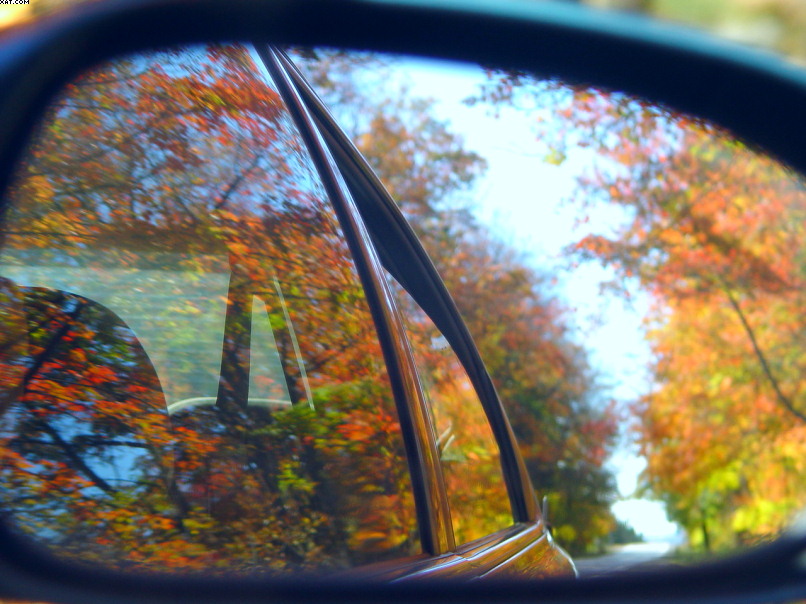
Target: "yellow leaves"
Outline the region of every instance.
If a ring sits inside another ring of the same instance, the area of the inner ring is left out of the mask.
[[[765,387],[763,375],[742,326],[729,307],[720,305],[718,298],[713,303],[692,299],[673,304],[665,326],[651,333],[656,349],[665,351],[656,370],[661,380],[643,412],[643,437],[649,458],[648,472],[657,493],[674,493],[685,519],[687,513],[694,527],[697,523],[697,502],[704,493],[719,493],[723,505],[712,512],[727,533],[718,537],[721,543],[729,543],[731,531],[757,535],[773,534],[785,525],[791,513],[793,492],[798,492],[801,502],[806,492],[802,486],[804,447],[804,427],[793,428],[792,419],[775,400],[774,393]],[[766,325],[756,320],[758,335],[770,350],[772,341],[787,333],[782,324],[777,327],[765,313]],[[797,374],[780,373],[788,388],[797,388]],[[713,526],[713,538],[717,538],[717,526]],[[755,313],[745,305],[749,317]]]
[[[69,354],[69,360],[79,365],[79,367],[83,367],[87,362],[87,354],[84,349],[76,347],[70,349]]]
[[[576,529],[571,524],[561,524],[563,525],[556,526],[552,528],[552,534],[560,543],[565,542],[572,543],[576,539],[577,533]]]
[[[29,195],[39,203],[47,204],[53,197],[54,193],[53,182],[44,175],[38,175],[33,175],[25,180],[23,185],[25,194]]]
[[[564,163],[567,158],[566,154],[559,150],[555,149],[551,149],[542,159],[547,163],[556,166],[560,166]]]

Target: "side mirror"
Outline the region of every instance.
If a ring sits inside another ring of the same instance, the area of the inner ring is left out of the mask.
[[[118,246],[115,254],[96,254],[87,264],[90,271],[132,251],[123,237],[130,237],[162,259],[172,256],[171,273],[194,273],[175,289],[182,290],[199,283],[198,275],[204,273],[205,305],[224,298],[229,312],[222,313],[222,351],[213,363],[213,384],[206,384],[201,393],[181,393],[211,376],[188,376],[186,385],[176,378],[171,386],[177,391],[165,399],[166,413],[158,419],[137,417],[136,430],[91,416],[85,424],[105,436],[130,438],[126,446],[148,451],[150,466],[136,476],[144,491],[115,489],[103,481],[81,482],[94,468],[114,458],[122,474],[136,466],[142,470],[147,464],[140,455],[110,452],[93,440],[94,434],[77,434],[56,453],[39,454],[51,445],[38,439],[44,420],[29,430],[27,443],[7,449],[19,457],[6,463],[39,479],[44,476],[63,491],[92,495],[57,512],[46,509],[44,497],[34,498],[32,486],[21,505],[41,505],[42,516],[5,511],[5,524],[0,527],[0,580],[10,597],[59,601],[120,600],[142,603],[160,601],[264,601],[268,597],[291,600],[360,598],[440,601],[451,598],[474,601],[493,599],[507,600],[540,598],[545,601],[587,601],[601,596],[622,601],[643,601],[648,595],[667,600],[694,598],[704,601],[734,599],[776,599],[800,597],[805,589],[802,559],[806,541],[802,533],[787,533],[774,543],[730,560],[694,568],[586,581],[554,579],[539,583],[496,582],[492,570],[487,583],[468,585],[437,581],[426,583],[400,581],[381,585],[375,581],[382,573],[367,577],[358,573],[351,579],[268,579],[255,576],[232,578],[143,576],[130,571],[125,564],[113,564],[115,572],[101,567],[108,561],[107,534],[92,534],[98,546],[87,558],[81,540],[89,533],[72,521],[96,512],[114,526],[116,538],[178,530],[197,536],[209,528],[209,518],[200,519],[191,514],[166,520],[172,526],[150,525],[144,530],[130,519],[141,512],[168,518],[163,508],[180,509],[184,505],[204,505],[229,522],[248,524],[255,531],[217,535],[216,551],[208,556],[211,566],[220,563],[220,551],[240,550],[236,566],[219,565],[232,572],[248,565],[273,538],[286,557],[279,564],[290,564],[312,551],[315,556],[323,551],[305,541],[310,532],[329,532],[328,544],[343,557],[354,556],[362,562],[386,560],[400,553],[415,554],[416,535],[405,527],[433,524],[445,502],[436,494],[430,516],[407,500],[408,492],[402,488],[404,451],[393,435],[411,428],[394,424],[391,397],[378,402],[386,411],[372,415],[367,404],[358,409],[335,408],[342,404],[348,391],[363,389],[367,402],[385,382],[383,376],[371,385],[351,379],[383,364],[382,360],[372,363],[349,338],[332,347],[350,358],[341,367],[346,380],[336,385],[323,383],[318,372],[332,358],[322,353],[321,363],[307,363],[307,358],[322,351],[303,338],[316,330],[305,322],[299,300],[326,300],[335,310],[329,329],[316,334],[321,338],[353,337],[360,330],[348,318],[359,313],[368,325],[380,316],[384,289],[380,284],[360,310],[346,311],[361,295],[356,280],[344,280],[346,258],[356,258],[356,271],[366,277],[366,266],[376,260],[355,240],[364,235],[359,227],[339,244],[333,244],[332,225],[359,210],[371,231],[384,263],[391,266],[389,249],[378,243],[381,224],[394,224],[399,215],[389,214],[383,205],[357,198],[354,209],[349,199],[337,206],[336,216],[301,211],[295,202],[323,196],[313,185],[313,176],[298,179],[311,186],[285,191],[279,184],[260,203],[262,212],[269,206],[296,218],[283,223],[261,213],[259,220],[248,213],[254,208],[246,201],[240,211],[228,212],[221,202],[229,198],[234,188],[213,191],[203,213],[187,212],[181,196],[171,196],[170,212],[156,202],[160,192],[148,188],[156,183],[157,168],[142,176],[143,194],[135,199],[117,181],[104,183],[112,193],[92,191],[93,200],[79,196],[75,202],[90,220],[62,221],[25,212],[20,204],[6,207],[5,224],[13,225],[2,244],[21,253],[6,255],[5,263],[15,265],[23,288],[38,288],[26,265],[54,264],[48,276],[58,281],[74,270],[78,256],[93,247],[85,239],[95,239]],[[209,0],[190,7],[181,2],[150,2],[142,6],[89,7],[74,16],[16,33],[6,41],[8,51],[0,64],[0,80],[9,84],[0,95],[0,106],[8,122],[0,128],[0,186],[15,188],[5,198],[18,193],[19,181],[12,181],[12,170],[19,166],[20,154],[46,109],[57,91],[76,84],[75,75],[89,66],[129,52],[183,43],[233,39],[254,40],[257,45],[274,44],[322,45],[386,52],[397,51],[439,58],[467,60],[511,70],[523,70],[637,94],[694,115],[695,119],[712,120],[797,169],[806,169],[806,156],[798,143],[806,137],[806,120],[799,116],[806,101],[806,79],[800,72],[773,62],[766,63],[750,53],[729,56],[720,46],[653,27],[629,30],[618,20],[577,8],[512,4],[457,10],[448,3],[424,7],[408,3],[317,0],[304,5],[288,1],[260,7],[248,1],[226,5]],[[217,151],[233,142],[233,130],[226,130],[227,121],[242,115],[216,115],[215,109],[226,101],[227,94],[237,98],[244,115],[257,106],[271,114],[272,100],[267,95],[244,98],[225,86],[200,91],[188,84],[189,94],[219,120],[206,138],[192,139],[179,123],[160,131],[145,129],[136,135],[149,139],[150,159],[179,158],[192,167],[197,145]],[[291,141],[301,148],[319,148],[325,138],[342,172],[351,154],[329,130],[327,115],[319,110],[309,91],[300,86],[283,91],[283,101],[318,126],[302,143]],[[427,577],[431,554],[450,564],[479,563],[478,550],[434,539],[411,565],[421,564]],[[270,247],[248,239],[261,228],[277,227],[278,236],[287,238],[282,276],[293,272],[295,283],[281,283],[276,270],[280,263],[263,263]],[[260,506],[260,513],[246,515],[241,496],[245,493],[263,505],[259,488],[249,489],[266,478],[269,465],[277,477],[277,506]],[[101,224],[109,227],[118,199],[131,197],[138,228],[124,234],[96,228]],[[198,440],[197,453],[157,438],[168,420],[191,440],[193,430],[204,428],[209,438]],[[232,155],[249,166],[272,160],[276,164],[289,157],[287,170],[298,169],[303,153],[252,157],[245,146]],[[253,452],[260,438],[275,438],[282,430],[287,446],[283,457],[269,459]],[[63,457],[89,452],[98,454],[85,469],[84,478],[65,477]],[[309,411],[321,405],[327,408],[338,438],[331,444],[311,421]],[[199,187],[199,165],[193,170],[167,170],[159,175],[174,179],[186,193]],[[320,514],[314,521],[297,514],[289,492],[318,501]],[[257,470],[241,477],[218,454],[230,447]],[[357,489],[328,500],[321,486],[330,487],[333,475],[348,476]],[[346,452],[383,440],[386,444],[353,468],[344,462]],[[524,524],[537,518],[536,502],[528,503],[514,501],[514,521]],[[184,249],[177,249],[178,238],[163,246],[156,226],[182,227]],[[50,183],[35,174],[24,183],[31,198],[48,195]],[[122,159],[109,152],[97,166],[99,175],[115,174],[115,164]],[[355,167],[356,181],[348,183],[355,194],[371,179],[364,164]],[[397,397],[409,396],[418,386],[393,377],[391,389]],[[399,521],[393,535],[378,530],[377,517],[385,514]],[[528,484],[524,468],[512,463],[507,484]],[[334,283],[320,291],[309,277],[326,268]],[[198,549],[189,548],[180,552],[167,542],[166,549],[157,552],[167,558],[198,555]],[[9,479],[6,500],[18,504],[15,487],[21,492],[33,485]],[[273,343],[259,353],[250,339],[261,324],[265,327],[262,338]],[[173,364],[178,360],[169,354],[151,364],[183,377]],[[127,316],[122,326],[104,315],[97,319],[114,323],[114,330],[138,332]],[[294,254],[303,246],[319,263],[297,263]],[[380,474],[380,460],[388,480],[380,487],[366,479],[373,473]],[[76,554],[73,564],[52,557],[62,547]],[[135,259],[138,270],[154,270],[152,256]],[[142,54],[130,62],[132,77],[142,76]],[[50,224],[51,230],[41,230],[24,245],[18,245],[19,238],[29,236],[32,225],[37,228]],[[143,95],[143,102],[158,104],[166,101],[160,88],[152,96]],[[543,497],[542,516],[547,529],[552,526],[548,500]],[[363,509],[356,505],[356,493],[368,493],[372,504]],[[71,429],[75,428],[71,414],[84,411],[69,408],[60,421]],[[296,528],[295,541],[276,538],[284,528]],[[255,141],[261,150],[271,149],[276,140],[271,137]],[[231,445],[227,439],[229,429],[248,436]],[[25,319],[16,307],[9,320],[32,322],[30,311]],[[160,494],[148,489],[161,479],[170,485]],[[71,291],[62,305],[75,304],[82,292]],[[127,130],[121,123],[120,128],[108,128],[109,137],[123,136]],[[221,463],[215,480],[207,480],[210,464]],[[40,147],[33,150],[44,164],[53,159]],[[147,27],[154,22],[177,23],[174,29]],[[194,302],[177,314],[192,315],[198,305]],[[196,259],[189,262],[182,254],[190,249],[198,252]],[[204,340],[205,325],[197,322],[198,341]],[[93,342],[93,346],[116,348],[117,342]],[[350,416],[350,423],[334,419],[338,411]],[[249,281],[259,272],[262,277],[260,289]],[[455,446],[450,452],[452,461],[463,461]],[[98,489],[111,497],[98,506]],[[141,328],[139,340],[158,336]],[[307,463],[316,470],[306,474],[296,470]],[[69,238],[57,230],[67,224],[72,230]],[[42,537],[38,546],[20,534]],[[184,68],[172,64],[167,70],[174,76]],[[200,420],[184,420],[189,413],[198,411]],[[504,421],[494,428],[501,434],[509,428]],[[236,182],[231,174],[224,174],[220,182]],[[5,437],[13,438],[14,426],[5,428]],[[336,189],[342,184],[334,181],[322,185]],[[237,275],[241,281],[223,279],[222,275]],[[28,361],[15,362],[17,374]],[[26,460],[20,451],[40,455]],[[88,122],[105,119],[89,113]],[[209,546],[203,535],[199,540],[200,548]],[[292,224],[300,227],[300,233],[289,233]],[[15,323],[8,333],[24,331]],[[178,336],[167,340],[185,339],[190,329]],[[404,236],[394,241],[402,247],[406,242]],[[64,159],[55,152],[54,166]],[[138,552],[133,546],[131,560],[137,560]],[[69,107],[63,111],[81,111],[83,107]],[[382,346],[366,346],[378,353]],[[39,549],[47,541],[50,552]],[[68,292],[68,286],[50,289]],[[133,301],[116,302],[122,308]],[[440,311],[451,317],[452,308]],[[248,532],[255,540],[246,544]],[[100,374],[93,367],[86,374]],[[37,262],[26,261],[36,254]],[[155,271],[166,272],[164,264]],[[142,319],[145,326],[153,316]],[[141,348],[151,350],[148,341]],[[83,362],[77,352],[74,361]],[[113,309],[118,321],[122,314]],[[103,564],[87,567],[98,560]],[[214,66],[207,73],[215,76]],[[243,178],[249,181],[249,169]],[[218,424],[218,415],[226,418]],[[436,528],[450,533],[444,526]]]

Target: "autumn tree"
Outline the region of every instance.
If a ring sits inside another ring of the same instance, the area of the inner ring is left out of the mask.
[[[519,104],[524,98],[539,98],[550,118],[539,123],[539,134],[551,144],[551,157],[561,159],[581,146],[593,151],[597,159],[580,178],[574,200],[581,219],[601,203],[621,207],[626,220],[614,230],[587,235],[567,251],[578,259],[599,261],[613,268],[619,279],[636,281],[650,297],[654,306],[647,320],[647,336],[652,348],[653,389],[634,404],[640,441],[648,465],[643,479],[649,492],[665,501],[670,515],[687,529],[692,543],[711,549],[754,543],[778,535],[804,500],[806,405],[804,398],[804,302],[806,198],[802,179],[769,157],[750,148],[718,128],[658,106],[618,94],[533,80],[521,74],[494,74],[483,97],[489,101]]]

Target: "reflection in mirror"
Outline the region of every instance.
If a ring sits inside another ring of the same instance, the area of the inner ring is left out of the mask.
[[[536,490],[550,500],[554,538],[575,555],[582,575],[637,566],[656,557],[673,564],[731,552],[777,538],[806,505],[806,292],[806,191],[802,178],[713,125],[628,96],[510,73],[410,59],[307,50],[297,53],[305,72],[407,215],[456,300],[492,376],[511,421]]]
[[[339,224],[279,94],[250,51],[239,46],[213,46],[132,56],[98,68],[75,80],[53,104],[19,169],[6,210],[0,254],[0,320],[3,324],[0,503],[16,529],[65,558],[124,569],[275,573],[290,570],[338,570],[419,553],[419,540],[400,426],[371,316]]]
[[[135,56],[103,66],[74,81],[53,105],[17,174],[5,211],[0,251],[1,391],[0,504],[17,529],[67,559],[127,569],[276,573],[289,570],[338,570],[420,554],[418,529],[401,429],[373,322],[343,234],[315,170],[273,83],[248,48],[211,46]],[[307,48],[292,54],[407,216],[451,291],[493,377],[539,499],[550,502],[552,537],[576,556],[582,576],[663,560],[675,563],[769,541],[782,533],[806,501],[806,403],[804,399],[804,304],[806,199],[802,179],[711,125],[624,95],[474,68]],[[448,478],[473,520],[454,519],[459,542],[512,522],[506,506],[473,505],[460,472]],[[495,449],[467,447],[464,458],[493,459]]]

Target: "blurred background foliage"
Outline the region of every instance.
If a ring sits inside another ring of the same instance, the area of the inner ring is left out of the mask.
[[[704,30],[715,35],[753,46],[772,50],[800,63],[806,63],[806,37],[802,34],[806,26],[806,2],[799,0],[569,0],[601,9],[634,12]],[[76,5],[110,0],[31,0],[29,5],[0,5],[0,29],[25,20],[33,19],[68,9]],[[534,0],[539,1],[558,1],[554,0]]]
[[[752,46],[769,49],[782,54],[799,63],[806,64],[806,36],[802,35],[806,27],[806,3],[800,0],[588,0],[582,0],[583,4],[603,9],[629,11],[705,30],[712,34]]]

